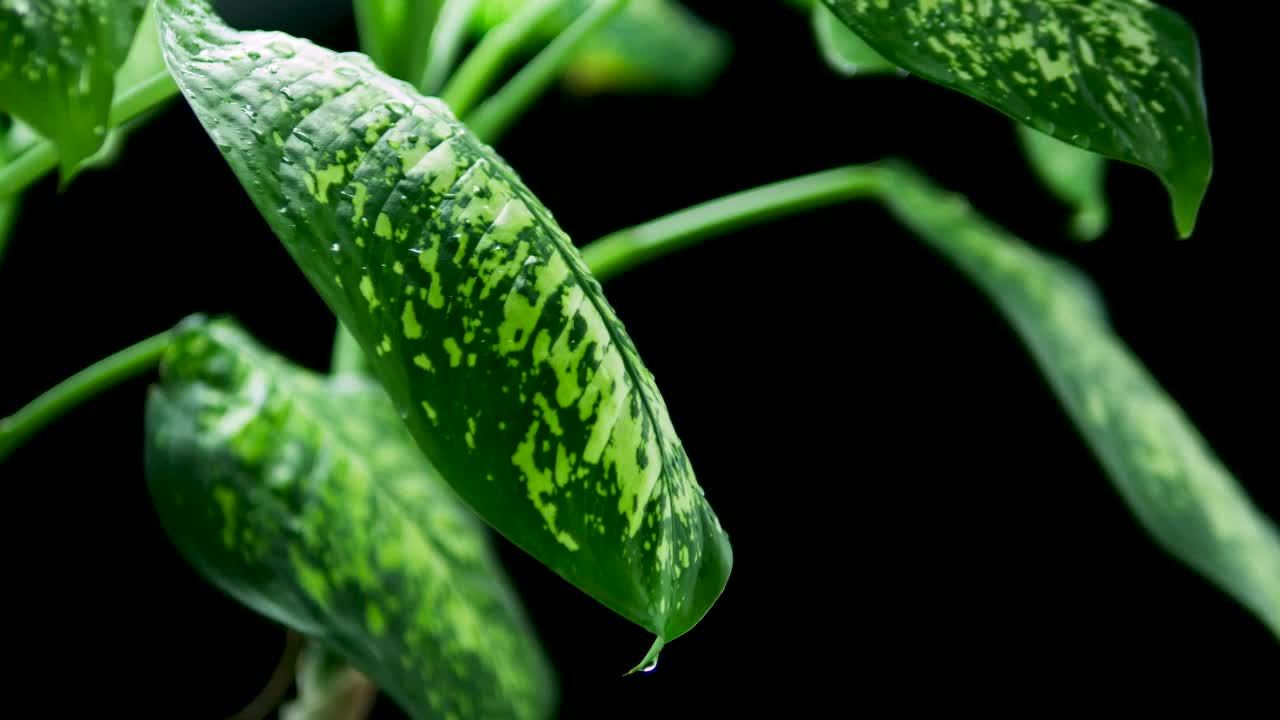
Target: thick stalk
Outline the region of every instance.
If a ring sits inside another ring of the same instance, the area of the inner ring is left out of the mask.
[[[436,19],[436,23],[431,35],[426,60],[418,86],[420,91],[426,95],[434,95],[439,91],[452,71],[467,31],[467,26],[475,9],[478,0],[445,0]]]
[[[459,117],[468,113],[483,96],[506,66],[512,56],[531,43],[536,34],[552,13],[561,6],[564,0],[531,0],[524,4],[510,17],[486,34],[462,63],[446,85],[440,96]]]
[[[476,109],[466,121],[475,133],[486,142],[493,143],[551,84],[582,47],[583,43],[596,31],[625,7],[627,0],[597,0],[592,6],[559,35],[504,86]]]

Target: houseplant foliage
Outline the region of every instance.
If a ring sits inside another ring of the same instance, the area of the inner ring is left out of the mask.
[[[489,527],[601,603],[657,637],[636,669],[652,669],[664,645],[692,629],[726,589],[734,559],[727,535],[695,476],[656,383],[599,283],[695,242],[788,213],[861,198],[878,201],[982,290],[1014,328],[1129,507],[1158,543],[1233,597],[1280,637],[1280,539],[1174,403],[1110,329],[1099,295],[1078,272],[1007,233],[900,162],[847,167],[759,187],[620,231],[578,249],[510,166],[490,146],[548,86],[560,81],[585,92],[696,92],[712,81],[728,55],[726,37],[668,0],[354,0],[363,53],[337,53],[283,33],[233,30],[203,1],[0,0],[0,112],[0,241],[27,185],[59,166],[64,183],[153,106],[181,93],[269,226],[340,323],[333,375],[319,376],[264,348],[228,319],[195,318],[87,369],[0,423],[0,461],[37,430],[98,389],[160,363],[160,378],[147,400],[146,479],[157,511],[178,550],[211,582],[249,607],[309,638],[299,669],[299,697],[282,712],[296,719],[351,716],[371,682],[414,717],[543,718],[555,713],[554,674],[490,546]],[[1095,240],[1108,223],[1102,179],[1106,157],[1147,167],[1169,188],[1177,230],[1189,236],[1212,169],[1197,38],[1180,16],[1143,0],[825,0],[804,3],[824,58],[844,76],[896,71],[958,90],[1015,119],[1030,163],[1050,191],[1077,210],[1070,233]]]

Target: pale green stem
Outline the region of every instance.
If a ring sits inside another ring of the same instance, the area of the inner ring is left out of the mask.
[[[331,364],[331,373],[336,375],[346,373],[360,373],[365,371],[367,367],[366,359],[363,351],[354,337],[339,320],[335,336]]]
[[[445,0],[437,17],[435,27],[431,35],[427,58],[418,87],[424,95],[433,95],[438,92],[452,71],[467,31],[468,26],[478,0]]]
[[[357,36],[359,47],[376,65],[385,70],[388,59],[385,48],[382,44],[381,39],[374,16],[373,0],[354,0],[353,7]]]
[[[484,95],[513,55],[532,42],[535,35],[551,14],[563,4],[564,0],[530,0],[520,6],[516,12],[484,36],[462,63],[446,85],[440,96],[459,117],[469,112]]]
[[[142,341],[94,364],[60,383],[9,417],[0,420],[0,462],[30,436],[85,401],[119,384],[156,366],[171,339],[170,333],[166,332]]]
[[[627,0],[598,0],[578,18],[498,91],[475,110],[465,121],[482,140],[492,143],[553,83],[563,69],[574,57],[591,35],[625,7]]]
[[[871,195],[878,191],[881,185],[882,170],[877,165],[844,167],[786,180],[703,203],[639,225],[610,234],[585,246],[582,251],[583,259],[598,280],[606,280],[634,267],[711,237],[776,218]]]
[[[40,140],[12,161],[0,168],[0,197],[17,194],[55,168],[58,160],[57,149],[52,141]],[[120,93],[113,103],[109,118],[112,127],[117,127],[172,97],[178,93],[178,88],[168,73],[164,71]]]

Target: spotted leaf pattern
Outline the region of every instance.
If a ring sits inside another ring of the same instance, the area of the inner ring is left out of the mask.
[[[166,60],[193,108],[261,212],[308,278],[362,347],[423,451],[465,501],[506,537],[607,606],[659,636],[654,649],[689,630],[710,608],[727,582],[733,558],[726,535],[699,486],[654,379],[568,237],[510,168],[454,118],[446,106],[377,71],[363,54],[339,54],[281,33],[232,31],[203,3],[168,1],[159,12]]]
[[[106,138],[116,70],[125,60],[148,0],[0,0],[0,109],[11,113],[57,143],[64,180],[72,175],[80,162],[98,150]]]
[[[1178,14],[1146,0],[822,0],[836,15],[885,58],[913,74],[964,93],[1065,142],[1108,157],[1144,166],[1161,178],[1171,194],[1178,231],[1189,236],[1211,175],[1212,153],[1205,106],[1198,41],[1192,28]]]
[[[546,718],[551,713],[554,696],[550,669],[489,544],[486,530],[419,452],[383,390],[371,380],[355,376],[323,377],[297,367],[267,351],[231,323],[194,318],[183,325],[163,359],[160,384],[150,394],[147,405],[145,466],[148,485],[163,525],[184,556],[209,580],[253,609],[308,636],[351,661],[416,718]]]
[[[1103,302],[1089,280],[1064,262],[1035,250],[977,214],[964,198],[943,192],[905,167],[891,167],[884,178],[882,198],[893,213],[971,279],[993,302],[1022,338],[1053,390],[1139,521],[1162,547],[1206,577],[1256,615],[1279,638],[1280,634],[1280,535],[1272,522],[1259,510],[1183,412],[1111,328]]]

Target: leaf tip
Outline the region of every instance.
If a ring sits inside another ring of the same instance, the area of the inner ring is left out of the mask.
[[[625,674],[627,676],[637,673],[648,673],[652,672],[657,668],[659,655],[665,644],[665,639],[660,635],[655,638],[655,641],[640,663]]]

